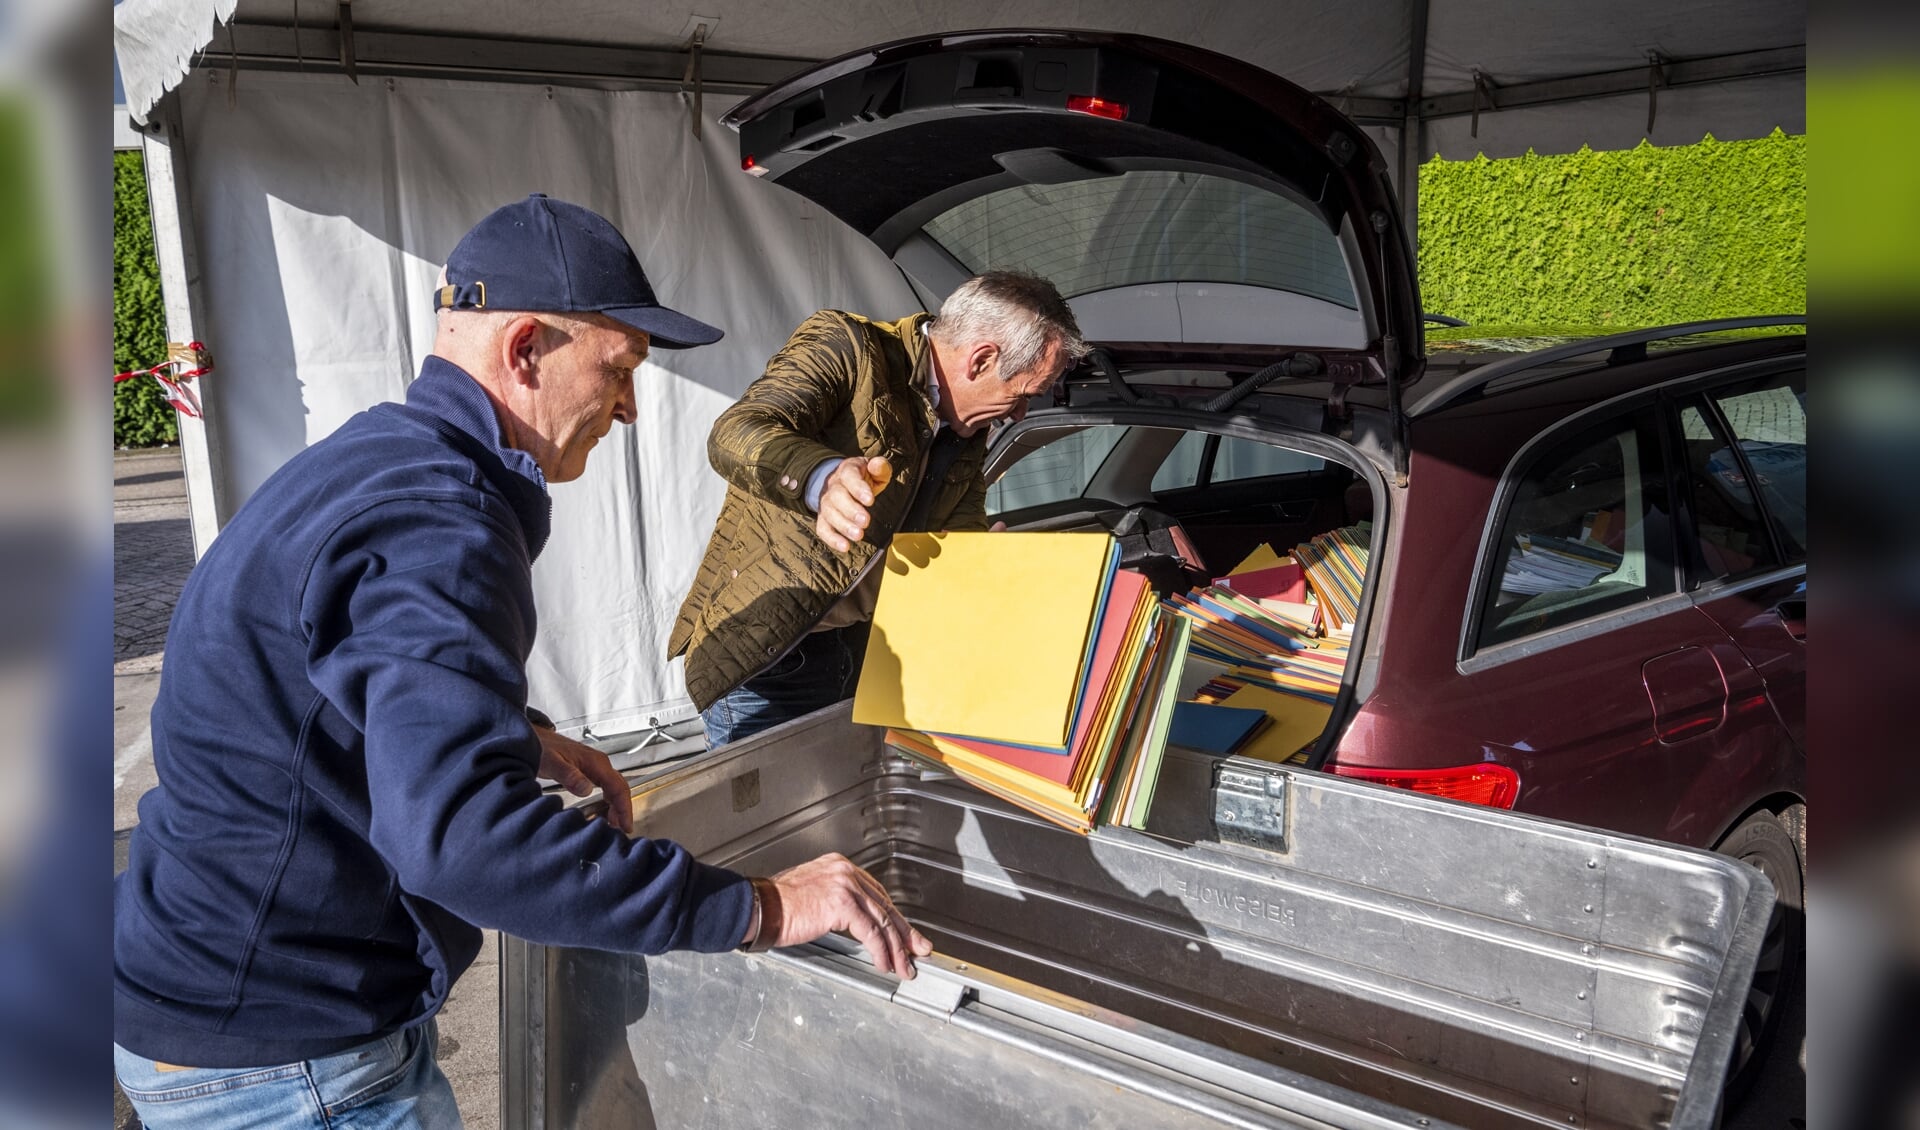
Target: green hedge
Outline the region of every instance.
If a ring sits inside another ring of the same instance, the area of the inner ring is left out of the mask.
[[[114,156],[114,372],[151,367],[166,359],[165,321],[142,158],[138,152],[117,152]],[[143,378],[120,383],[114,387],[114,442],[117,447],[137,447],[178,442],[177,417],[155,380]]]
[[[1430,162],[1421,167],[1419,253],[1423,305],[1427,311],[1463,318],[1484,334],[1494,327],[1561,328],[1635,327],[1706,318],[1805,311],[1805,136],[1774,135],[1744,143],[1706,140],[1696,145],[1596,153]]]
[[[0,92],[0,344],[0,432],[8,435],[22,428],[42,428],[55,417],[58,405],[57,366],[52,353],[53,289],[50,278],[52,254],[47,238],[47,211],[37,170],[41,167],[36,138],[36,114],[25,94]]]

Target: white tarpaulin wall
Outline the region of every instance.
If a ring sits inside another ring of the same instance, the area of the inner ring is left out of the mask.
[[[333,76],[247,75],[244,93],[229,107],[224,82],[199,77],[182,88],[183,135],[205,285],[204,337],[216,351],[218,371],[200,384],[224,467],[223,498],[242,500],[286,460],[371,403],[400,398],[433,341],[432,292],[440,265],[464,230],[493,207],[539,190],[601,211],[629,238],[663,301],[726,329],[723,342],[692,351],[656,351],[636,376],[640,423],[615,429],[594,452],[583,480],[554,487],[554,534],[534,571],[541,630],[530,668],[534,703],[563,723],[615,732],[690,716],[677,673],[663,664],[664,642],[725,491],[704,455],[709,426],[806,315],[824,306],[895,318],[920,308],[897,270],[869,243],[799,197],[739,173],[734,134],[711,121],[695,140],[680,96],[409,79],[348,84]]]

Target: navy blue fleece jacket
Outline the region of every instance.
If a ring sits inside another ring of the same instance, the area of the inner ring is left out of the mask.
[[[481,387],[455,365],[430,357],[404,403],[375,406],[287,463],[242,507],[192,572],[176,608],[151,729],[159,785],[142,799],[127,871],[115,882],[116,1043],[151,1059],[197,1067],[263,1066],[330,1054],[432,1017],[479,950],[482,925],[540,942],[620,951],[725,950],[740,942],[750,914],[751,887],[739,874],[701,864],[672,842],[631,838],[567,811],[535,783],[540,746],[526,718],[525,662],[536,631],[530,567],[549,534],[550,507],[542,474],[525,454],[502,446],[494,410]]]

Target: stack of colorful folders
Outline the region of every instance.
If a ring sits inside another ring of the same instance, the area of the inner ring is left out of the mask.
[[[1293,557],[1302,568],[1307,585],[1317,600],[1329,630],[1350,629],[1356,617],[1367,571],[1371,536],[1370,524],[1364,522],[1357,525],[1339,528],[1313,538],[1293,549]]]
[[[1162,617],[1145,577],[1115,567],[1115,544],[1106,534],[898,534],[889,549],[852,718],[857,723],[889,727],[888,742],[908,755],[1063,826],[1085,833],[1101,821],[1144,822],[1184,659],[1186,625]]]
[[[1188,703],[1264,712],[1269,724],[1253,728],[1228,750],[1176,739],[1174,743],[1212,753],[1232,753],[1274,761],[1297,761],[1324,729],[1344,673],[1348,648],[1344,641],[1325,636],[1329,612],[1305,568],[1293,558],[1282,558],[1264,544],[1236,569],[1207,588],[1168,598],[1162,608],[1192,624],[1191,658],[1182,689]]]

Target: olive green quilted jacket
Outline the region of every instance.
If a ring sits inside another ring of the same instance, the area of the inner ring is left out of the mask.
[[[685,655],[687,692],[701,710],[778,659],[817,624],[897,530],[919,485],[923,457],[938,425],[928,387],[931,362],[921,314],[885,323],[838,311],[822,311],[805,320],[739,401],[717,419],[707,444],[710,463],[730,484],[713,535],[669,640],[668,657]],[[895,477],[876,499],[865,540],[840,554],[819,539],[803,494],[808,476],[822,460],[846,456],[885,456]],[[988,435],[984,428],[968,440],[937,489],[926,523],[930,529],[986,529],[984,463]]]

